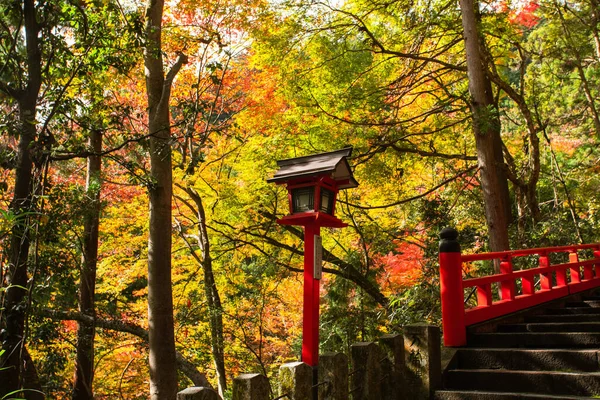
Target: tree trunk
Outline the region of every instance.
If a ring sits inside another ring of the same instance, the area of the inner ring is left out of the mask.
[[[151,176],[153,181],[149,189],[150,201],[150,220],[148,254],[148,306],[149,340],[150,385],[150,398],[156,400],[174,400],[177,392],[177,382],[174,331],[171,268],[171,204],[172,186],[170,146],[168,140],[158,134],[150,139],[151,147]],[[156,124],[150,124],[150,132],[157,132]]]
[[[490,242],[490,249],[495,252],[509,249],[508,228],[510,220],[510,201],[507,177],[504,165],[500,132],[501,127],[498,113],[498,109],[493,97],[491,82],[487,75],[482,55],[478,25],[473,0],[460,0],[467,63],[471,108],[473,116],[477,156],[481,173],[480,177]]]
[[[187,58],[181,54],[165,78],[163,68],[161,33],[164,0],[149,0],[146,9],[146,45],[144,57],[149,115],[149,139],[150,145],[151,181],[148,186],[150,209],[150,218],[148,253],[148,312],[149,336],[150,398],[154,400],[175,400],[177,392],[177,366],[175,346],[171,270],[172,194],[172,168],[170,138],[170,120],[169,105],[172,81]]]
[[[0,365],[3,369],[0,373],[2,377],[0,396],[26,386],[22,380],[23,367],[21,361],[24,342],[25,321],[29,294],[27,290],[28,274],[27,276],[28,258],[31,237],[29,216],[32,211],[32,178],[33,166],[30,151],[36,133],[34,125],[29,122],[34,111],[21,109],[21,134],[19,146],[14,195],[11,208],[16,217],[12,230],[9,258],[9,266],[5,305],[6,336],[2,347],[5,352]]]
[[[94,367],[95,311],[95,288],[98,246],[99,219],[100,209],[100,181],[101,165],[102,133],[98,131],[91,131],[89,142],[91,151],[97,155],[88,156],[86,189],[89,205],[84,224],[82,267],[79,288],[79,312],[92,317],[92,323],[78,322],[77,350],[75,369],[75,376],[72,400],[93,400],[93,392],[92,388]]]
[[[41,54],[39,44],[40,27],[36,18],[35,2],[31,0],[24,0],[22,9],[27,60],[27,78],[25,88],[17,90],[4,83],[3,90],[9,93],[17,101],[19,117],[19,140],[15,180],[14,196],[10,207],[16,218],[12,228],[9,255],[9,270],[6,276],[7,287],[2,315],[5,323],[5,329],[2,346],[4,353],[0,360],[0,397],[20,389],[39,389],[35,368],[25,348],[25,327],[30,295],[27,288],[28,280],[28,256],[31,238],[31,227],[29,219],[33,211],[33,165],[32,150],[37,134],[35,122],[37,110],[37,102],[41,85]],[[42,395],[29,391],[21,393],[27,398],[36,398]]]
[[[194,202],[196,208],[190,207],[196,214],[199,228],[198,243],[202,253],[201,259],[198,259],[202,266],[204,274],[204,289],[209,311],[209,320],[211,335],[211,349],[212,353],[218,380],[218,387],[219,393],[222,398],[227,390],[226,368],[225,370],[224,353],[223,314],[223,309],[218,289],[215,280],[212,265],[212,259],[210,251],[210,243],[206,223],[206,215],[202,200],[199,194],[193,188],[185,188],[186,192]]]

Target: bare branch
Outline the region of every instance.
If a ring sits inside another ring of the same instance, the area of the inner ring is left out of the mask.
[[[414,148],[408,148],[399,146],[393,143],[390,147],[399,153],[410,153],[417,154],[423,157],[431,157],[449,159],[456,159],[472,161],[476,161],[477,157],[464,154],[452,154],[440,153],[436,151],[426,151]]]

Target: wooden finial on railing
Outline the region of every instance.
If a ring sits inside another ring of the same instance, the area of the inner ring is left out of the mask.
[[[439,234],[440,240],[441,238],[439,249],[440,252],[446,252],[444,253],[452,252],[456,252],[460,253],[461,250],[459,242],[457,241],[458,235],[458,231],[451,227],[446,227],[441,230]]]

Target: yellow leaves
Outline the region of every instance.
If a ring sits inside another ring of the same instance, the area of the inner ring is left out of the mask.
[[[126,293],[142,301],[137,304],[133,303],[129,306],[140,315],[145,315],[146,307],[144,299],[139,298],[145,294],[145,286],[136,288],[130,286],[137,282],[143,282],[147,273],[147,200],[145,195],[138,195],[129,202],[114,204],[106,208],[104,215],[100,222],[101,232],[100,237],[99,256],[97,293],[101,295],[105,294],[112,298],[121,297]]]

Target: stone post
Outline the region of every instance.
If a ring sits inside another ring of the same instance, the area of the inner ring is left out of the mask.
[[[348,358],[345,354],[339,353],[329,353],[320,354],[318,370],[319,392],[319,400],[349,400],[348,369]]]
[[[311,394],[313,375],[313,370],[311,366],[302,362],[294,362],[281,365],[279,372],[279,396],[287,395],[286,399],[293,400],[305,400],[310,398]]]
[[[179,392],[177,395],[177,400],[221,400],[221,399],[217,392],[211,388],[201,387],[191,387]]]
[[[412,400],[429,400],[434,390],[439,389],[442,383],[441,362],[441,350],[440,331],[438,327],[425,324],[408,325],[404,329],[404,336],[407,390],[409,390],[408,398]]]
[[[351,391],[353,400],[382,400],[382,369],[381,367],[382,353],[378,345],[372,342],[363,342],[361,343],[356,343],[351,346],[352,356],[352,364]]]
[[[392,400],[408,398],[406,393],[405,376],[405,358],[404,339],[402,335],[398,334],[389,334],[382,336],[379,340],[379,344],[382,351],[386,357],[382,364],[383,373],[382,394],[382,400]]]
[[[270,387],[268,379],[264,376],[259,374],[243,374],[233,379],[233,393],[232,400],[270,400]]]

